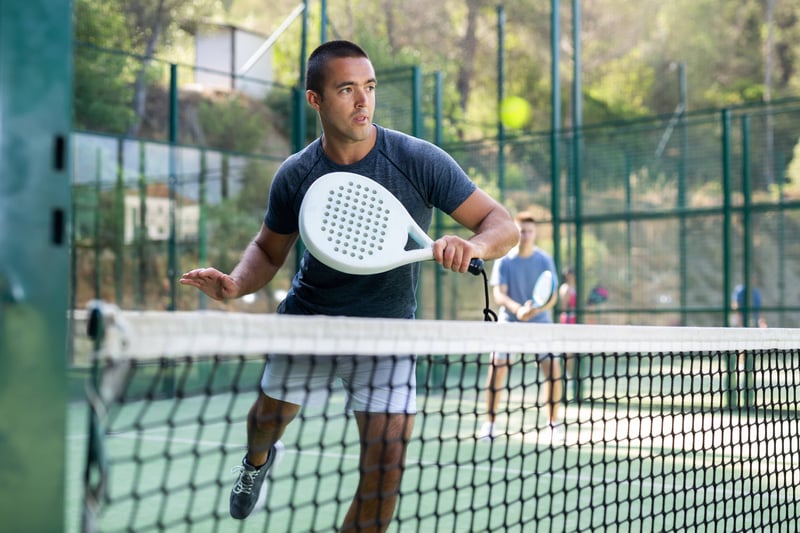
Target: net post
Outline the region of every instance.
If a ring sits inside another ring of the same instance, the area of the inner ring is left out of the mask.
[[[0,515],[4,531],[68,531],[69,510],[65,496],[69,480],[67,468],[67,365],[71,355],[67,342],[68,326],[72,320],[69,283],[72,207],[70,188],[72,179],[72,78],[73,16],[71,0],[1,0],[0,7],[0,422]]]

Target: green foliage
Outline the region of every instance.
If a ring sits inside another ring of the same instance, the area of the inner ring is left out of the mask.
[[[238,262],[242,250],[244,250],[259,230],[261,219],[253,216],[250,212],[242,210],[235,199],[229,199],[208,208],[209,262],[225,272],[230,272]]]
[[[113,2],[100,3],[89,0],[76,0],[74,11],[74,28],[76,44],[74,59],[74,90],[73,121],[76,128],[104,132],[121,133],[127,130],[134,118],[132,111],[129,107],[132,96],[132,60],[125,55],[100,52],[95,47],[126,49],[129,45],[125,30],[124,17],[115,9]]]
[[[589,96],[596,101],[603,101],[610,113],[617,117],[631,117],[643,116],[649,113],[644,99],[653,84],[654,74],[652,69],[643,64],[639,53],[633,53],[608,64],[606,74],[600,81],[588,89]]]
[[[260,142],[264,124],[267,118],[262,109],[252,104],[246,97],[232,93],[229,97],[211,103],[206,101],[200,103],[198,111],[202,129],[208,145],[225,150],[246,153],[256,153]]]

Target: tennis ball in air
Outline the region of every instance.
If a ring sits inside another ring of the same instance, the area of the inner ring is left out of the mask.
[[[531,117],[531,106],[526,100],[518,96],[511,96],[506,98],[501,102],[500,111],[500,118],[504,126],[511,128],[521,128],[527,124]]]

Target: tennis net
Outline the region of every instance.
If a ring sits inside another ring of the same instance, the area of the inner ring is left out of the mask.
[[[95,531],[330,531],[340,526],[358,485],[360,443],[356,425],[337,382],[327,404],[304,407],[282,436],[286,456],[269,474],[264,494],[252,515],[244,522],[233,521],[228,514],[228,497],[245,450],[247,413],[257,393],[264,363],[275,353],[365,359],[415,354],[418,411],[407,453],[404,474],[390,531],[655,531],[705,529],[722,530],[793,530],[800,505],[800,430],[797,395],[800,384],[800,330],[772,329],[503,324],[484,322],[299,317],[211,312],[126,312],[107,308],[91,316],[91,328],[98,336],[88,397],[92,413],[86,448],[84,529]],[[486,416],[485,387],[491,352],[510,352],[512,364],[497,415],[495,439],[476,438]],[[546,420],[542,354],[554,354],[568,369],[556,428]]]

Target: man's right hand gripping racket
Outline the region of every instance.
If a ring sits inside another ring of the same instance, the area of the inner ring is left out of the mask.
[[[300,235],[311,254],[325,265],[344,273],[360,275],[381,273],[406,264],[433,259],[433,241],[413,219],[399,200],[389,191],[373,180],[357,174],[342,172],[335,172],[321,176],[308,189],[301,205],[299,220]],[[468,271],[475,275],[482,275],[484,279],[485,307],[483,312],[485,321],[497,321],[497,315],[490,309],[488,282],[482,259],[474,258],[470,263]],[[421,248],[406,249],[410,236]]]
[[[320,177],[309,188],[302,202],[299,217],[299,230],[306,247],[314,257],[329,267],[344,273],[360,275],[381,273],[406,264],[433,259],[433,241],[413,219],[399,200],[389,191],[372,179],[356,174],[344,172],[333,172]],[[478,276],[483,270],[483,260],[472,259],[468,271]],[[406,249],[410,236],[421,248]]]

